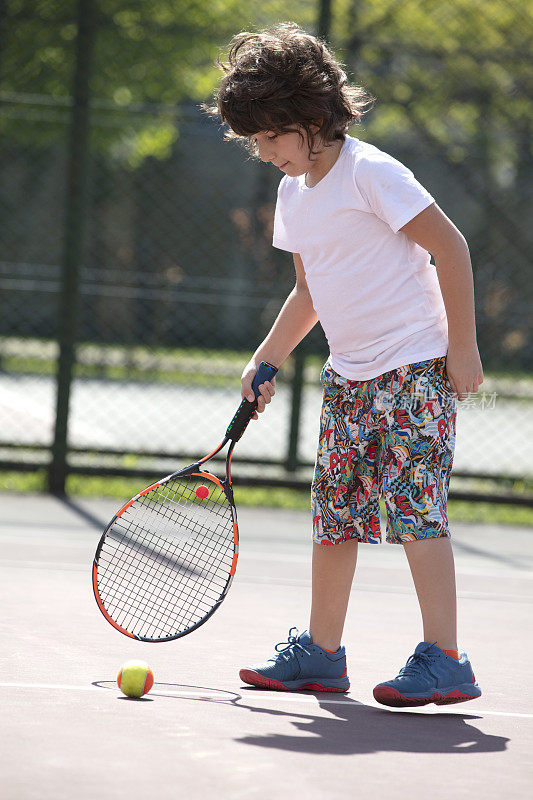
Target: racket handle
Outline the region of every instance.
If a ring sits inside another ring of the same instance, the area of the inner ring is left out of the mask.
[[[268,363],[262,361],[252,382],[252,387],[256,399],[252,402],[244,398],[239,407],[226,431],[226,438],[235,442],[240,439],[251,419],[254,412],[257,407],[257,399],[260,395],[259,388],[264,382],[272,380],[278,371],[276,367]]]

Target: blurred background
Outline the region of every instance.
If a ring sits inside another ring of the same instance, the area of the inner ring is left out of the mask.
[[[68,492],[82,491],[96,478],[103,493],[113,479],[161,477],[216,445],[239,401],[240,371],[269,328],[293,284],[292,258],[270,245],[279,171],[252,159],[240,145],[224,141],[222,127],[201,111],[200,104],[211,98],[221,75],[215,61],[235,33],[290,19],[325,39],[346,67],[351,82],[365,86],[376,99],[375,108],[350,133],[385,150],[409,166],[468,240],[475,274],[478,335],[486,379],[477,395],[461,405],[451,497],[533,506],[533,345],[531,328],[532,176],[532,0],[307,0],[250,2],[245,0],[5,0],[0,5],[0,487]],[[302,488],[311,480],[321,398],[318,376],[328,348],[318,325],[281,369],[275,402],[239,443],[234,459],[235,483]]]

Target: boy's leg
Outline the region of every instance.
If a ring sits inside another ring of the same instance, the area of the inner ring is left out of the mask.
[[[334,545],[324,545],[313,542],[312,576],[312,603],[309,629],[314,644],[331,651],[336,651],[340,645],[357,558],[357,540],[352,540]]]
[[[290,629],[287,643],[277,643],[275,655],[263,663],[242,669],[239,674],[243,682],[276,690],[298,691],[303,690],[344,692],[349,689],[345,649],[340,643],[356,564],[358,538],[371,542],[380,541],[378,486],[376,465],[378,454],[372,427],[368,432],[365,426],[372,402],[366,382],[348,382],[326,364],[321,377],[324,388],[324,400],[321,414],[319,443],[312,489],[313,529],[312,600],[310,630],[298,635],[296,626]],[[368,452],[372,443],[372,455]],[[360,424],[361,414],[365,420]]]
[[[374,689],[374,698],[383,705],[395,707],[422,706],[432,702],[438,705],[450,704],[468,701],[481,696],[482,692],[476,681],[472,667],[466,653],[462,652],[459,657],[442,651],[457,650],[456,627],[456,603],[454,566],[450,538],[438,537],[404,543],[421,608],[424,630],[424,641],[419,644],[395,678],[378,684]]]
[[[357,556],[357,540],[350,540],[334,545],[325,545],[313,542],[313,580],[310,630],[299,634],[295,626],[289,630],[288,641],[276,645],[276,653],[265,662],[240,669],[239,676],[243,682],[256,686],[275,690],[296,691],[302,690],[344,692],[349,689],[350,683],[347,671],[345,648],[340,643]]]
[[[403,543],[421,608],[425,642],[437,642],[440,649],[457,650],[456,594],[454,560],[448,530],[446,502],[455,444],[457,401],[446,373],[445,356],[411,364],[398,370],[396,384],[401,388],[395,393],[393,384],[383,403],[390,422],[384,427],[383,486],[388,518],[387,542]]]
[[[442,650],[457,650],[457,628],[456,589],[454,561],[450,538],[445,537],[406,542],[404,546],[419,601],[423,623],[423,637],[425,642],[436,643]]]
[[[395,385],[400,387],[393,401],[384,397],[384,407],[388,406],[387,425],[384,429],[383,486],[388,518],[387,541],[404,545],[419,601],[422,616],[424,641],[420,642],[394,679],[382,682],[374,688],[374,698],[384,705],[400,707],[463,702],[479,697],[481,693],[466,653],[442,651],[457,651],[457,622],[454,560],[448,530],[446,501],[454,448],[457,402],[445,371],[445,358],[439,358],[412,364],[400,370]]]

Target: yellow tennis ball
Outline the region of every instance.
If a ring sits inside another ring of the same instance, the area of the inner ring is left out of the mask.
[[[122,665],[117,676],[117,684],[121,691],[128,697],[140,697],[149,692],[153,685],[154,681],[154,676],[151,667],[143,661],[129,660]]]

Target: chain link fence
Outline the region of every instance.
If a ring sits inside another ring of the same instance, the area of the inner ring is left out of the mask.
[[[524,443],[533,431],[533,346],[530,323],[533,195],[531,181],[531,74],[527,67],[531,3],[502,0],[483,2],[363,2],[263,4],[259,12],[236,0],[212,5],[166,0],[135,2],[8,2],[0,7],[1,182],[0,319],[0,469],[11,470],[48,469],[50,489],[62,492],[69,472],[158,475],[207,450],[219,439],[238,402],[241,369],[269,328],[294,281],[290,256],[270,246],[278,172],[251,159],[199,110],[217,82],[213,61],[235,31],[290,18],[314,32],[316,18],[355,82],[365,85],[378,100],[374,109],[351,134],[374,143],[407,164],[468,239],[475,273],[478,333],[486,378],[478,394],[461,405],[452,492],[496,494],[531,487],[533,456]],[[302,482],[309,480],[315,451],[321,395],[317,376],[328,349],[318,326],[281,369],[276,400],[240,442],[234,460],[241,481]]]

